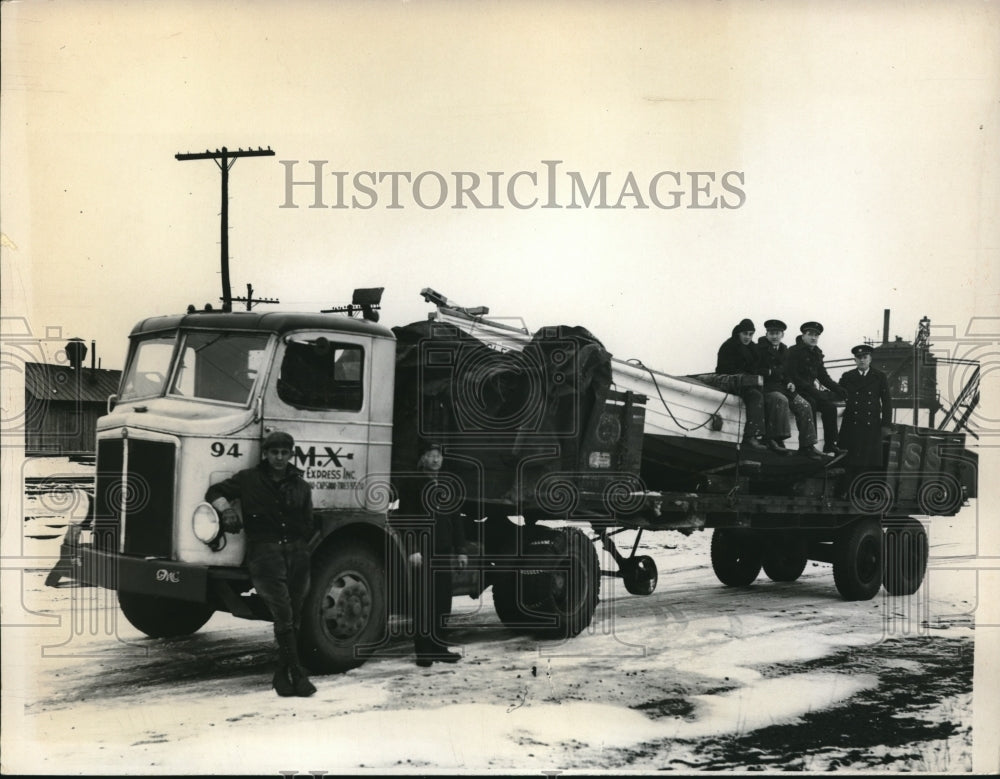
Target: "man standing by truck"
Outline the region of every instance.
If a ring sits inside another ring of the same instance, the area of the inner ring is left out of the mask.
[[[441,444],[427,443],[422,446],[416,473],[400,474],[396,480],[399,493],[399,509],[390,521],[402,539],[408,563],[415,654],[417,666],[428,667],[434,662],[454,663],[461,659],[461,654],[450,651],[440,637],[444,622],[451,610],[452,590],[451,559],[460,569],[467,566],[468,558],[462,551],[464,532],[459,512],[447,506],[451,487],[440,481],[444,461]]]
[[[272,683],[277,695],[307,697],[316,692],[299,661],[297,638],[303,606],[310,585],[310,565],[309,542],[315,532],[310,484],[304,480],[302,472],[289,462],[295,447],[291,434],[275,431],[266,436],[262,444],[263,460],[258,466],[241,471],[208,489],[205,498],[221,515],[223,532],[237,533],[245,527],[247,542],[246,562],[254,587],[271,612],[278,651],[278,665]],[[244,520],[243,524],[230,501],[240,500]]]

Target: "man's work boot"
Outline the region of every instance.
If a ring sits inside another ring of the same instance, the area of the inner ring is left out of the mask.
[[[309,697],[317,691],[310,681],[299,661],[296,637],[293,631],[276,635],[279,646],[279,652],[289,680],[290,695],[301,697]]]
[[[808,446],[804,447],[799,447],[798,454],[813,460],[821,460],[826,459],[823,454],[812,446]]]
[[[767,447],[757,439],[752,437],[746,437],[742,443],[742,448],[744,448],[756,451],[767,451]]]
[[[290,678],[288,665],[280,661],[272,680],[273,687],[278,695],[282,697],[289,697],[295,694],[293,685]]]
[[[294,694],[298,697],[309,697],[315,693],[317,689],[311,682],[302,666],[295,666],[290,669],[290,673]]]

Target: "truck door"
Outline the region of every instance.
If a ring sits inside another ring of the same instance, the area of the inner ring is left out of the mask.
[[[370,336],[313,331],[288,334],[279,343],[263,399],[262,417],[264,433],[280,430],[290,433],[296,439],[292,462],[303,471],[306,479],[312,485],[314,508],[360,509],[364,507],[358,486],[369,472],[372,416],[373,400],[371,396],[373,340]]]

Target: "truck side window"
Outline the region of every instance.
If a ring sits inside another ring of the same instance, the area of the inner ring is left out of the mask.
[[[320,410],[341,410],[356,411],[362,409],[363,348],[357,345],[333,343],[322,337],[311,341],[291,341],[287,343],[277,384],[278,394],[282,401],[297,408]]]

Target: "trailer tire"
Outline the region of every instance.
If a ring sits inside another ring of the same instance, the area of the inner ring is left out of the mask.
[[[751,585],[759,575],[762,565],[762,558],[759,541],[751,532],[736,528],[716,528],[713,532],[710,548],[712,567],[717,577],[724,585],[734,587],[745,587]]]
[[[201,628],[216,611],[206,604],[184,601],[176,599],[130,592],[118,591],[117,596],[120,609],[130,624],[144,634],[152,638],[167,638],[191,635]]]
[[[833,550],[833,572],[836,587],[845,600],[869,600],[876,595],[882,585],[883,559],[883,533],[878,519],[868,517],[856,521],[841,530],[834,541]]]
[[[626,559],[621,566],[622,577],[625,588],[630,594],[648,596],[654,592],[658,582],[658,570],[653,558],[645,555]]]
[[[372,648],[386,637],[388,620],[387,589],[383,555],[366,544],[349,543],[342,546],[333,546],[321,551],[313,562],[311,586],[304,605],[299,640],[302,661],[313,671],[319,673],[340,673],[359,666],[367,659],[365,648]]]
[[[762,568],[767,577],[775,582],[794,582],[799,578],[805,569],[808,561],[807,547],[804,539],[799,536],[790,534],[783,534],[768,544],[764,550],[762,558]]]
[[[887,592],[892,595],[911,595],[919,589],[925,576],[929,553],[927,533],[919,520],[908,518],[900,521],[895,521],[885,527],[882,582]]]
[[[545,528],[535,528],[536,537],[526,544],[526,555],[568,556],[570,570],[552,571],[537,571],[525,570],[500,573],[494,576],[493,586],[494,607],[503,624],[509,627],[528,630],[543,638],[563,639],[575,636],[590,624],[599,599],[600,569],[598,557],[591,541],[577,528],[570,527],[555,531]]]

